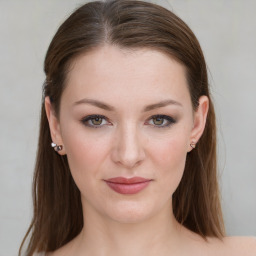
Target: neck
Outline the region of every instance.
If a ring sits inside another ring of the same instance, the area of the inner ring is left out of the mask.
[[[157,214],[150,218],[144,220],[138,223],[121,223],[104,216],[102,216],[87,205],[84,208],[84,228],[77,238],[77,255],[82,254],[87,255],[118,255],[127,256],[134,255],[132,256],[143,255],[170,255],[170,252],[175,252],[179,250],[180,246],[180,240],[181,226],[175,219],[172,212],[171,203],[170,203]]]

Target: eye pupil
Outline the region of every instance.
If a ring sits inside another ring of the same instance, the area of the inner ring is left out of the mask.
[[[153,118],[154,122],[154,124],[158,125],[162,125],[163,123],[163,118],[159,117],[155,117],[157,118]]]
[[[96,117],[92,119],[92,123],[95,125],[100,125],[102,122],[102,118],[98,117]],[[96,122],[95,123],[95,121],[96,121]]]

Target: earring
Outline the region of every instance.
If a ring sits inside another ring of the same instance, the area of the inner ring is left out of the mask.
[[[52,142],[51,145],[52,149],[53,147],[55,151],[58,152],[62,150],[63,148],[63,146],[61,145],[57,145],[56,143]]]
[[[192,149],[195,149],[196,147],[196,143],[192,142],[191,141],[190,145]]]

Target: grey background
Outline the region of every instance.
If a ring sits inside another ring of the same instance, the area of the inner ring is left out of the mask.
[[[183,19],[190,26],[197,36],[204,51],[209,68],[211,88],[217,111],[220,177],[224,215],[228,235],[256,235],[256,159],[255,155],[256,133],[256,76],[256,20],[255,15],[256,1],[250,0],[165,0],[153,1],[171,9]],[[12,256],[17,255],[17,250],[31,219],[32,213],[31,184],[37,142],[39,114],[41,99],[41,87],[44,80],[43,67],[43,59],[51,39],[58,27],[73,10],[86,1],[72,0],[21,0],[0,0],[0,97],[0,206],[0,256]]]

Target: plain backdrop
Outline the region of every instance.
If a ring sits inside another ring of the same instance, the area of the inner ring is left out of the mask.
[[[256,0],[167,0],[165,1],[153,1],[171,9],[189,25],[199,39],[208,64],[211,89],[217,113],[219,166],[223,208],[228,235],[256,235],[256,155],[255,151],[256,139],[256,20],[255,12],[256,8]],[[37,143],[39,114],[41,99],[41,90],[44,79],[43,62],[48,45],[58,27],[71,12],[86,1],[72,0],[0,0],[0,121],[0,226],[0,256],[12,256],[17,255],[19,245],[28,227],[32,214],[32,205],[31,188],[33,169]]]

